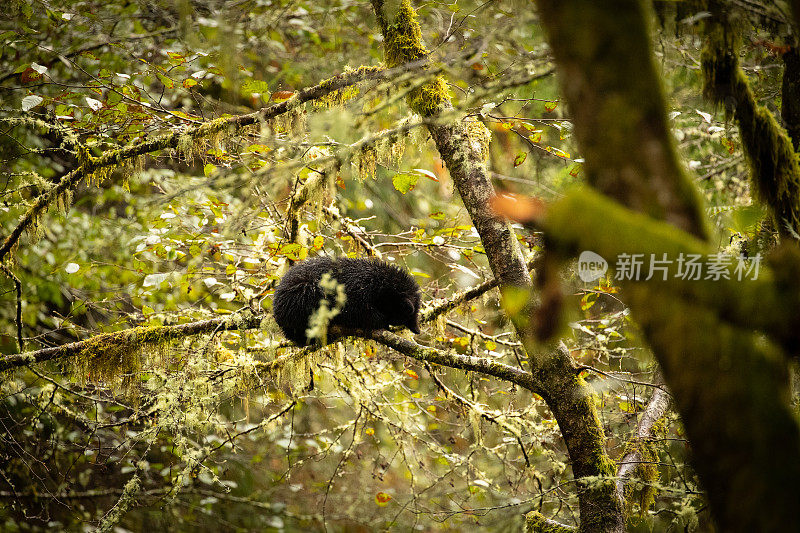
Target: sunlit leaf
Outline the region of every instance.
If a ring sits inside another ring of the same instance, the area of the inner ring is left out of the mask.
[[[392,181],[395,188],[397,190],[404,194],[408,193],[409,191],[413,190],[417,183],[419,176],[418,174],[404,173],[399,173],[394,176]]]

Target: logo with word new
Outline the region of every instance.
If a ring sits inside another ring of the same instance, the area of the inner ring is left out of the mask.
[[[578,259],[578,277],[585,282],[592,282],[604,276],[608,269],[608,262],[601,256],[594,252],[586,250],[581,253]]]

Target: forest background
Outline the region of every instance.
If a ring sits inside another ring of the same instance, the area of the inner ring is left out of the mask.
[[[800,435],[794,374],[800,338],[800,193],[800,57],[797,46],[798,11],[786,2],[495,1],[475,2],[236,0],[11,1],[0,16],[0,423],[0,523],[4,531],[142,531],[375,531],[791,531],[800,530]],[[422,333],[413,337],[407,330],[362,332],[325,347],[298,348],[285,341],[270,314],[274,286],[291,264],[318,254],[378,258],[408,268],[423,289]],[[632,253],[671,260],[690,255],[728,261],[717,278],[624,279],[617,260]],[[608,261],[611,270],[591,282],[580,278],[575,257],[589,249]],[[735,269],[740,260],[752,275],[738,280]]]

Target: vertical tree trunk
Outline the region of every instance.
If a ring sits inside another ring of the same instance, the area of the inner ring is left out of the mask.
[[[620,533],[626,530],[622,503],[617,497],[613,478],[617,468],[604,449],[605,436],[595,408],[592,390],[578,375],[567,350],[561,347],[546,355],[532,356],[539,349],[523,332],[517,330],[528,352],[533,374],[542,389],[548,393],[543,396],[557,421],[568,449],[574,477],[609,477],[608,481],[588,485],[579,489],[580,531]],[[481,139],[486,138],[475,129],[486,128],[479,122],[456,122],[449,124],[428,126],[429,131],[479,234],[493,273],[502,284],[531,287],[530,277],[515,234],[508,221],[494,214],[488,204],[495,193],[482,154]],[[384,38],[386,60],[390,67],[422,59],[427,55],[415,13],[408,0],[392,2],[390,7],[382,0],[371,0]],[[451,107],[444,79],[436,78],[411,93],[408,100],[413,110],[423,116],[433,116]]]

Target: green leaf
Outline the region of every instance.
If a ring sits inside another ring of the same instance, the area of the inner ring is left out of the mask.
[[[158,78],[166,88],[170,89],[174,88],[174,81],[170,78],[156,71],[156,75]]]
[[[405,194],[414,189],[416,185],[419,178],[419,174],[399,173],[394,176],[393,181],[394,188],[403,194]]]

